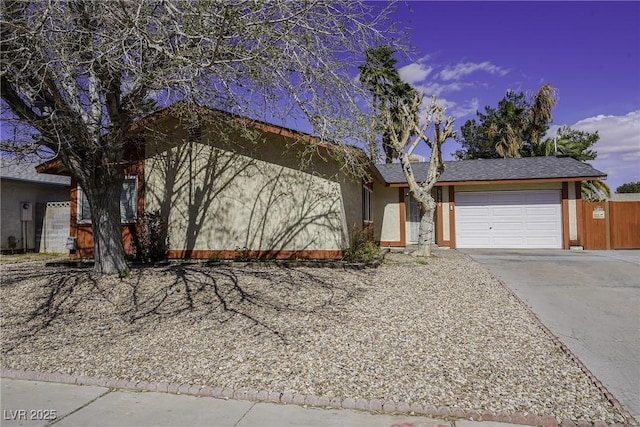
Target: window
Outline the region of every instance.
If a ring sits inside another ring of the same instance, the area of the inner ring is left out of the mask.
[[[120,207],[121,223],[131,223],[135,222],[137,214],[137,177],[126,177],[122,185],[122,189],[120,197]],[[78,187],[78,204],[77,221],[81,223],[91,223],[91,218],[90,209],[87,197],[80,187]]]
[[[371,206],[372,190],[366,186],[362,186],[362,215],[364,223],[370,223],[374,221],[372,221]]]

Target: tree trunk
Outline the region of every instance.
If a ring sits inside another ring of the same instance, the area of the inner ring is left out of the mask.
[[[417,256],[422,256],[427,257],[431,256],[431,243],[433,242],[436,204],[430,191],[424,200],[418,200],[421,208],[421,216],[417,249],[414,254]]]
[[[128,272],[128,266],[126,261],[122,238],[120,206],[120,197],[122,189],[122,179],[115,178],[105,182],[97,181],[93,188],[83,189],[88,199],[91,210],[92,227],[94,244],[94,257],[95,263],[94,272],[101,274],[122,274]]]

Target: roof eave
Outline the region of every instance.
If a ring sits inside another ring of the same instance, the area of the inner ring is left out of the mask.
[[[606,179],[606,175],[601,176],[573,177],[548,178],[526,179],[489,180],[459,181],[438,181],[435,185],[436,187],[462,185],[479,185],[502,184],[519,184],[542,183],[565,182],[593,181]],[[399,183],[386,183],[386,186],[391,187],[407,187],[409,183],[403,182]]]
[[[45,162],[36,166],[36,172],[54,175],[67,176],[71,176],[67,168],[66,168],[61,160],[56,158]]]

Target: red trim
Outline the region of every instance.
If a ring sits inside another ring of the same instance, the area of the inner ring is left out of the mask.
[[[569,218],[569,214],[568,191],[569,182],[562,182],[562,210],[563,242],[563,249],[570,249]]]
[[[380,241],[379,244],[379,246],[383,248],[386,247],[405,247],[405,245],[403,242],[397,241]]]
[[[582,204],[582,191],[581,182],[575,182],[575,191],[576,213],[576,233],[577,239],[571,242],[572,245],[581,246],[582,236],[583,211]]]
[[[449,205],[450,203],[449,214],[450,236],[449,245],[450,249],[456,249],[456,241],[455,218],[455,190],[453,185],[449,187]]]
[[[437,198],[436,199],[437,203],[436,208],[436,244],[439,246],[444,246],[443,235],[443,230],[444,226],[443,221],[443,208],[444,210],[443,203],[441,193],[443,189],[436,189]]]
[[[277,259],[281,260],[304,259],[331,260],[343,259],[343,251],[339,250],[303,250],[297,251],[293,250],[273,251],[248,251],[226,250],[193,250],[189,251],[181,250],[168,250],[168,258],[173,259],[236,259],[239,257],[247,257],[253,259]]]
[[[409,190],[406,186],[399,189],[399,204],[400,214],[399,212],[400,218],[400,240],[399,245],[405,248],[406,244],[406,213],[405,196],[405,192]]]

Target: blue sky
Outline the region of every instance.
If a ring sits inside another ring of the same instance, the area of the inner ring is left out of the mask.
[[[487,105],[495,107],[508,90],[534,92],[547,82],[559,90],[558,103],[553,112],[552,134],[561,125],[591,132],[598,130],[601,139],[595,146],[598,156],[592,166],[608,174],[607,184],[613,192],[622,183],[640,180],[640,2],[527,2],[523,1],[505,2],[423,2],[400,2],[395,17],[396,25],[407,32],[413,48],[411,54],[397,54],[401,76],[429,96],[435,93],[450,114],[456,118],[456,129],[472,118]],[[460,146],[450,139],[443,147],[446,160]],[[427,149],[420,154],[429,155]]]

